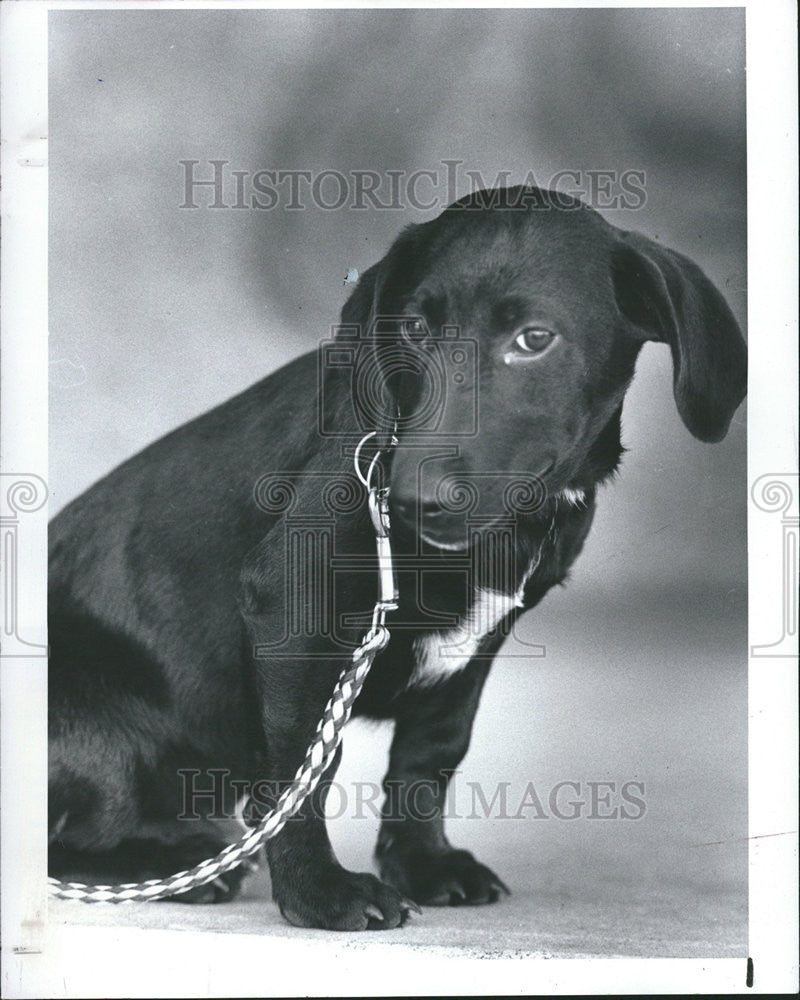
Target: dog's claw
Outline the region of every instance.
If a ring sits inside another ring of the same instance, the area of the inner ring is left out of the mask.
[[[422,905],[459,907],[467,905],[483,905],[497,902],[502,895],[510,895],[510,891],[503,881],[489,869],[475,860],[469,852],[453,849],[443,854],[438,854],[430,857],[406,856],[398,852],[384,853],[381,860],[382,876],[404,894],[403,904],[408,905],[408,895],[413,895]]]
[[[438,893],[430,902],[435,905],[459,905],[467,900],[467,895],[465,890],[456,880],[448,880],[446,883],[442,884]]]
[[[348,932],[373,931],[388,931],[403,926],[412,910],[420,912],[418,905],[393,887],[369,873],[353,873],[337,867],[315,871],[316,878],[299,886],[295,883],[287,887],[281,885],[278,872],[276,901],[284,917],[293,925]],[[329,892],[327,897],[321,897],[318,888],[320,883],[327,884]]]

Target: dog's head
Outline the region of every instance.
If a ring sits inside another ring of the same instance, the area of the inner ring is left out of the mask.
[[[693,262],[643,236],[618,230],[585,205],[560,193],[517,187],[504,192],[480,192],[455,203],[433,221],[405,230],[383,260],[367,271],[343,309],[342,322],[365,331],[369,349],[361,353],[369,374],[356,383],[376,387],[377,422],[384,433],[397,417],[400,440],[392,461],[391,482],[395,515],[417,519],[424,539],[444,549],[464,544],[464,493],[469,493],[470,514],[487,523],[509,510],[509,485],[531,482],[547,495],[575,498],[611,472],[619,456],[618,416],[642,344],[650,339],[668,344],[673,356],[675,401],[685,426],[701,441],[721,440],[746,389],[746,348],[726,301]]]

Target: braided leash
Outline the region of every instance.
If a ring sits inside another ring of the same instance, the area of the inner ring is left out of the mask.
[[[375,657],[389,642],[389,632],[385,625],[385,614],[397,608],[397,593],[389,543],[388,488],[378,489],[370,484],[381,452],[371,460],[366,477],[362,475],[359,464],[361,450],[366,441],[375,436],[374,431],[361,440],[354,457],[357,475],[368,491],[369,509],[376,535],[379,566],[379,597],[374,607],[372,626],[352,656],[352,662],[342,671],[324,711],[306,755],[291,784],[284,791],[273,809],[237,842],[226,847],[217,856],[167,878],[113,886],[61,882],[53,878],[48,879],[50,895],[59,898],[95,902],[151,901],[183,893],[211,882],[236,867],[259,850],[265,841],[275,836],[314,791],[331,762],[342,740],[342,733]]]

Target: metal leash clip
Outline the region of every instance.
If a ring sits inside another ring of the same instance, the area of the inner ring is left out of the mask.
[[[392,557],[390,527],[389,500],[389,487],[378,487],[372,483],[380,459],[381,451],[377,451],[369,464],[366,475],[362,474],[360,464],[361,451],[366,442],[377,435],[375,431],[364,436],[357,447],[354,457],[355,470],[358,477],[368,491],[368,508],[375,533],[378,562],[378,597],[373,612],[371,635],[381,634],[380,649],[385,646],[389,638],[388,632],[385,628],[385,619],[387,612],[398,609],[399,591]],[[396,436],[391,436],[391,447],[397,443]]]
[[[388,487],[380,489],[373,487],[369,491],[368,502],[369,510],[375,531],[379,574],[379,595],[373,618],[373,626],[375,626],[379,617],[382,625],[387,611],[398,609],[399,593],[395,569],[393,563],[391,546],[388,497],[389,493]]]

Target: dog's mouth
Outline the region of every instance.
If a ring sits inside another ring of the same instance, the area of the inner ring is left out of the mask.
[[[464,551],[469,547],[466,535],[466,530],[464,533],[465,537],[458,541],[438,538],[430,534],[424,529],[419,532],[419,536],[425,544],[443,551],[454,552]]]
[[[494,519],[484,516],[480,525],[470,525],[468,518],[463,515],[429,507],[418,510],[413,505],[398,503],[392,511],[392,525],[404,534],[413,533],[427,546],[443,552],[462,552],[468,550],[474,541],[474,532],[489,532],[503,516]],[[585,492],[580,488],[566,487],[549,494],[558,507],[584,508],[587,502]]]
[[[522,473],[499,477],[499,485],[495,484],[494,495],[490,497],[476,495],[475,502],[467,510],[447,507],[432,499],[397,491],[390,498],[392,524],[405,538],[415,537],[430,548],[443,552],[457,553],[467,551],[475,542],[477,534],[491,533],[501,525],[522,518],[551,516],[554,510],[566,507],[584,508],[587,501],[583,489],[573,484],[574,480],[568,469],[556,469],[556,462],[553,458],[535,474]],[[459,492],[460,478],[453,493],[453,499],[460,504],[471,499],[471,492],[465,488]],[[469,485],[470,477],[463,477]]]
[[[438,550],[453,552],[466,550],[469,546],[469,536],[467,520],[463,515],[445,510],[433,504],[425,504],[419,505],[413,501],[394,499],[392,503],[392,525],[404,534],[413,533],[427,545]]]

